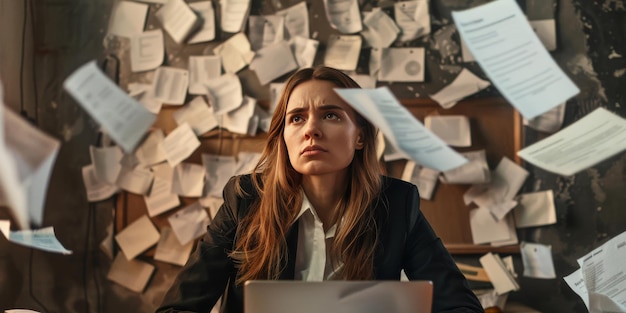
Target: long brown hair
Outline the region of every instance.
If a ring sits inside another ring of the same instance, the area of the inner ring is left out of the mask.
[[[284,267],[287,254],[286,233],[294,222],[302,204],[301,175],[291,165],[283,136],[287,104],[292,92],[299,84],[311,80],[321,80],[330,81],[339,88],[360,88],[358,84],[348,76],[340,71],[326,67],[316,67],[299,70],[288,79],[276,106],[271,122],[267,140],[260,159],[252,174],[254,185],[260,198],[250,212],[240,223],[234,250],[230,254],[239,268],[238,284],[254,279],[277,279]],[[374,202],[381,189],[380,167],[376,155],[376,128],[355,111],[357,124],[361,128],[364,145],[363,149],[357,150],[350,166],[350,180],[348,188],[335,213],[334,219],[337,225],[333,248],[330,252],[330,258],[335,264],[344,263],[335,279],[358,280],[373,279],[373,260],[378,234],[374,217]]]

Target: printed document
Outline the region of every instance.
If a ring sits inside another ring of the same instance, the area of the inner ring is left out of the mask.
[[[174,167],[188,157],[200,146],[200,142],[189,124],[185,123],[180,125],[166,136],[162,143],[163,150],[165,151],[167,161],[171,167]]]
[[[206,86],[208,90],[207,96],[214,115],[221,115],[231,111],[237,108],[242,104],[243,96],[241,83],[238,76],[231,73],[227,73],[218,78],[212,80],[206,83]]]
[[[164,48],[163,33],[159,28],[155,30],[147,31],[137,35],[134,35],[130,40],[131,50],[130,54],[131,64],[131,72],[140,72],[154,69],[161,65],[164,59]]]
[[[174,41],[179,44],[185,41],[194,30],[199,27],[201,22],[199,21],[198,17],[185,1],[181,0],[168,0],[168,2],[157,11],[155,15],[163,27]]]
[[[221,57],[222,66],[226,73],[236,73],[242,69],[250,63],[254,57],[255,53],[251,49],[250,42],[244,33],[237,33],[213,49],[214,54]]]
[[[184,197],[201,197],[203,192],[205,172],[203,166],[199,164],[189,163],[184,162],[179,164],[174,168],[174,172],[171,191],[174,193]]]
[[[400,32],[400,28],[396,24],[386,13],[379,8],[375,8],[365,16],[363,23],[367,28],[360,33],[366,40],[369,45],[374,48],[387,48],[393,43]]]
[[[257,52],[249,67],[256,73],[261,85],[265,85],[277,78],[298,68],[298,64],[295,59],[289,44],[285,41],[281,41],[281,42],[265,46],[259,50]]]
[[[187,42],[188,44],[192,44],[205,42],[215,40],[215,14],[212,6],[211,1],[199,1],[201,2],[188,3],[189,7],[197,14],[199,15],[202,20],[202,25],[200,29],[191,36]]]
[[[242,31],[243,26],[248,15],[250,10],[250,0],[220,0],[221,15],[221,29],[226,32],[232,33],[236,33]]]
[[[60,142],[55,138],[51,137],[34,126],[12,110],[4,110],[4,120],[0,122],[0,128],[4,128],[0,133],[4,133],[4,138],[0,138],[0,148],[7,152],[0,152],[0,161],[11,159],[0,166],[3,173],[8,179],[5,183],[13,185],[5,189],[0,190],[0,206],[4,203],[9,205],[20,228],[29,228],[30,224],[38,225],[42,224],[49,179],[60,147]],[[12,169],[4,168],[11,165]],[[8,194],[13,192],[17,194]]]
[[[451,13],[461,36],[473,55],[492,82],[504,96],[525,118],[530,119],[547,111],[580,92],[574,84],[557,65],[530,26],[526,17],[517,4],[515,0],[498,0],[470,9]]]
[[[590,313],[611,312],[626,312],[626,276],[625,272],[626,266],[624,262],[626,258],[626,231],[625,231],[577,260],[581,268],[577,271],[581,271],[582,282],[574,275],[565,279],[572,289],[578,293],[588,306]]]
[[[186,264],[194,245],[192,241],[191,241],[185,245],[181,245],[178,241],[171,228],[172,227],[163,227],[161,230],[161,238],[157,245],[154,259],[160,261],[182,266]]]
[[[401,30],[399,41],[409,41],[425,35],[429,34],[431,30],[429,8],[429,4],[427,0],[418,0],[414,1],[400,1],[394,3],[394,14],[396,22]]]
[[[453,107],[456,103],[466,97],[476,93],[491,85],[490,82],[481,79],[465,68],[461,72],[448,86],[446,86],[436,93],[429,96],[434,100],[439,103],[440,106],[446,109]]]
[[[139,293],[143,292],[151,277],[155,269],[154,265],[138,260],[129,260],[124,257],[122,253],[118,253],[111,266],[106,278],[134,292]]]
[[[217,78],[221,76],[221,58],[218,56],[206,56],[189,56],[188,60],[189,64],[189,94],[196,95],[203,95],[207,92],[205,84],[212,79]]]
[[[170,105],[183,105],[187,94],[189,79],[189,70],[165,66],[161,66],[156,71],[152,87],[155,95],[155,99]]]
[[[147,215],[142,215],[141,217],[134,221],[116,235],[115,239],[127,260],[131,260],[158,242],[160,235],[157,229]]]
[[[290,38],[296,37],[297,36],[305,38],[309,38],[309,16],[306,1],[302,1],[286,9],[275,12],[278,15],[284,16],[285,27],[287,31]]]
[[[210,220],[206,210],[201,206],[199,202],[195,202],[178,211],[169,217],[168,220],[176,237],[181,245],[185,245],[191,242],[195,239],[201,236],[206,232],[206,228]]]
[[[178,195],[172,192],[172,181],[155,176],[149,195],[144,195],[144,200],[146,204],[148,216],[153,217],[165,212],[178,206],[180,202]]]
[[[357,111],[379,128],[389,142],[409,158],[424,166],[441,171],[446,171],[464,164],[468,161],[426,128],[405,108],[398,101],[387,87],[381,87],[376,89],[335,89],[335,92],[353,107]]]
[[[32,248],[55,253],[59,253],[67,255],[72,253],[72,251],[66,249],[57,239],[53,227],[47,227],[35,230],[28,230],[10,231],[10,221],[6,220],[0,222],[0,228],[8,241]]]
[[[218,126],[218,121],[213,112],[201,96],[197,96],[190,102],[174,112],[172,115],[178,125],[185,123],[189,124],[197,136],[199,136],[209,131]]]
[[[128,38],[143,32],[146,19],[149,7],[147,4],[142,4],[130,1],[121,1],[117,3],[113,9],[109,23],[108,33],[117,36]]]
[[[335,68],[340,70],[351,71],[355,70],[357,66],[362,43],[362,38],[358,35],[331,35],[328,39],[327,47],[324,58],[324,65]]]
[[[332,27],[341,33],[348,34],[360,32],[362,28],[361,16],[359,8],[359,4],[357,0],[323,0],[325,10],[327,19]]]
[[[555,134],[517,152],[521,158],[545,170],[565,176],[573,175],[582,170],[592,166],[626,149],[626,119],[619,116],[603,108],[598,108],[578,121]]]
[[[162,143],[164,139],[164,135],[163,130],[159,128],[154,128],[140,146],[136,149],[135,156],[140,165],[149,166],[162,162],[166,160],[165,152],[162,148]]]
[[[95,168],[93,164],[92,164],[82,167],[82,175],[87,195],[88,202],[95,202],[103,200],[108,198],[119,191],[118,187],[99,180],[95,172]]]
[[[99,69],[94,60],[82,66],[71,74],[64,82],[64,88],[107,132],[115,142],[127,152],[132,152],[157,117],[124,92]]]

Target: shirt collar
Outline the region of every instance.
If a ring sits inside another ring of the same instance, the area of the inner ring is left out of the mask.
[[[299,220],[300,218],[305,212],[310,211],[313,216],[315,220],[319,221],[320,220],[313,206],[310,202],[303,190],[302,191],[302,202],[300,210],[295,220]],[[337,225],[335,224],[334,224],[326,231],[325,235],[325,239],[328,239],[334,237],[336,232]]]

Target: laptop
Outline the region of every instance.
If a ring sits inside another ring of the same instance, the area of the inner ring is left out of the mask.
[[[433,285],[431,281],[331,281],[315,282],[293,281],[259,280],[252,280],[244,283],[244,313],[403,313],[431,313],[433,290]]]

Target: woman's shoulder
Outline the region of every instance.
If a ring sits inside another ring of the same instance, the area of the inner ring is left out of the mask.
[[[383,193],[394,192],[394,191],[403,193],[409,191],[413,189],[417,189],[416,185],[410,182],[405,181],[400,179],[388,176],[383,175],[381,180],[382,182],[382,187]]]
[[[225,192],[232,192],[236,193],[241,197],[247,198],[248,197],[255,197],[257,193],[253,180],[253,174],[243,174],[241,175],[232,176],[225,186]],[[255,175],[259,174],[254,174]]]

